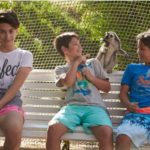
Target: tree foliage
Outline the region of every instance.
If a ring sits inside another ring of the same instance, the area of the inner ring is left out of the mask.
[[[13,9],[17,12],[19,19],[21,23],[20,30],[16,43],[19,46],[25,49],[29,49],[33,53],[34,57],[34,68],[44,68],[46,69],[55,67],[54,64],[57,65],[64,63],[64,60],[57,53],[54,49],[52,44],[55,36],[62,32],[69,31],[75,31],[80,35],[83,48],[85,53],[90,53],[91,57],[95,57],[97,53],[100,46],[100,38],[102,38],[107,31],[113,31],[117,33],[121,40],[123,49],[127,50],[133,57],[133,60],[136,61],[137,57],[136,57],[134,49],[136,49],[135,38],[136,34],[149,28],[149,22],[150,14],[149,12],[150,2],[146,1],[82,1],[78,1],[74,2],[70,1],[66,2],[40,1],[16,1],[12,2],[0,2],[0,9]],[[120,56],[119,60],[124,62],[123,64],[119,65],[117,69],[121,69],[125,67],[127,63],[131,63],[132,59],[126,60]]]

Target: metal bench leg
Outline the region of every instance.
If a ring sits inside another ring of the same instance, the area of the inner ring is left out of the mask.
[[[62,150],[69,150],[70,148],[70,142],[68,141],[63,141],[63,143]]]

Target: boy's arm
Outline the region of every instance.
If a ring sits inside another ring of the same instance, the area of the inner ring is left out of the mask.
[[[131,103],[129,100],[128,96],[129,86],[124,84],[125,85],[121,85],[120,93],[119,96],[121,101],[127,109],[128,111],[132,112],[136,112],[138,108],[138,103]]]
[[[65,86],[69,87],[73,86],[76,80],[76,74],[78,65],[75,61],[71,66],[68,71],[64,77],[60,79],[61,84]]]
[[[110,84],[109,80],[105,79],[107,80],[103,79],[101,79],[96,77],[91,73],[89,69],[85,68],[84,70],[83,68],[83,76],[84,74],[88,81],[89,80],[94,86],[95,84],[95,87],[99,90],[103,91],[104,92],[109,92],[110,90]]]
[[[105,79],[107,80],[101,79],[94,77],[92,81],[91,81],[95,86],[98,90],[100,90],[104,92],[109,92],[110,90],[111,89],[109,80]]]
[[[18,71],[18,72],[15,78],[13,83],[7,91],[5,95],[1,98],[0,103],[0,108],[1,108],[6,104],[12,100],[12,99],[20,89],[27,77],[32,69],[31,67],[21,67]]]
[[[86,61],[86,57],[88,56],[84,55],[83,56],[79,56],[72,62],[70,67],[68,71],[64,77],[60,79],[61,84],[68,87],[72,87],[74,84],[76,80],[76,75],[77,69],[79,65],[79,64],[87,62]]]

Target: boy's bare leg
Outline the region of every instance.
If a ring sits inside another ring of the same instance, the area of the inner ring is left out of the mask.
[[[130,138],[126,135],[122,134],[123,135],[119,135],[116,140],[116,147],[115,145],[116,149],[117,150],[130,150],[131,144],[132,142]]]
[[[102,150],[113,150],[113,142],[112,129],[108,126],[94,126],[96,127],[91,127],[91,129],[92,131],[99,143],[99,149]]]
[[[66,133],[68,130],[68,128],[63,125],[64,124],[59,123],[49,126],[47,133],[47,137],[46,148],[48,150],[60,150],[60,146],[61,140],[60,140],[62,135]]]
[[[19,150],[19,149],[21,142],[22,133],[23,123],[23,116],[17,112],[13,111],[14,112],[10,112],[0,118],[0,126],[5,136],[4,148],[2,149],[7,150]]]

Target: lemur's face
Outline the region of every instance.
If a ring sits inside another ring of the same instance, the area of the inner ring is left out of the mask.
[[[113,32],[106,32],[105,37],[101,40],[104,42],[109,46],[110,43],[118,42],[118,40],[117,35]]]

